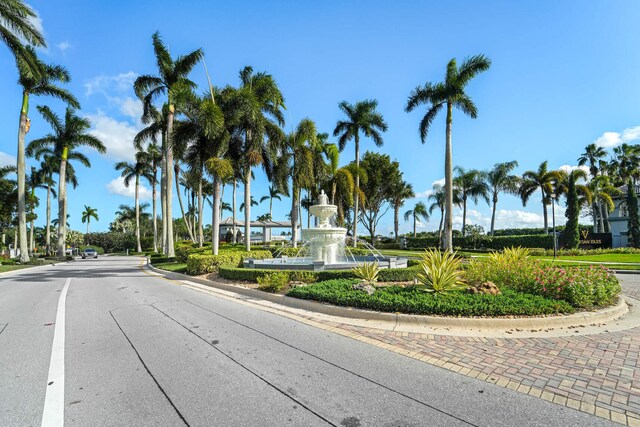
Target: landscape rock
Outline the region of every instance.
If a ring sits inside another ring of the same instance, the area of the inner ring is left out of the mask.
[[[467,289],[470,293],[479,294],[485,294],[498,295],[502,293],[497,286],[489,281],[484,283],[471,286]]]
[[[371,295],[375,292],[376,288],[373,286],[365,282],[361,282],[353,285],[353,289],[356,290],[360,290],[365,292],[369,295]]]

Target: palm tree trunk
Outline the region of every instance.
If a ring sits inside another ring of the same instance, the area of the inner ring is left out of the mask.
[[[465,231],[466,225],[466,216],[467,202],[466,195],[463,199],[463,215],[462,232],[462,236],[464,237],[466,233]]]
[[[251,170],[250,166],[247,166],[245,171],[244,178],[244,206],[245,228],[245,247],[247,251],[251,251],[251,237],[250,233],[251,227],[250,220],[251,200],[250,196],[251,174]]]
[[[603,204],[600,200],[598,203],[599,213],[599,218],[600,232],[605,233],[604,219]]]
[[[337,189],[337,183],[335,179],[335,177],[332,183],[331,196],[331,204],[334,205],[335,205],[335,196]]]
[[[46,214],[46,224],[45,237],[46,255],[50,255],[51,249],[50,245],[51,245],[50,225],[51,211],[51,176],[49,176],[47,187],[47,191]]]
[[[202,179],[200,179],[198,185],[198,235],[199,247],[203,247],[204,242],[203,227],[203,210],[204,206],[203,202],[202,185]],[[214,217],[215,215],[215,205],[214,206]],[[215,203],[215,199],[214,202]]]
[[[413,219],[413,237],[416,238],[417,236],[417,217],[414,212]]]
[[[446,195],[445,204],[445,237],[443,246],[446,251],[452,252],[453,248],[452,241],[452,222],[453,200],[452,175],[453,177],[452,156],[452,143],[451,139],[452,135],[452,104],[448,101],[447,106],[446,131],[445,166],[445,191]]]
[[[442,248],[442,237],[444,218],[445,214],[444,213],[444,208],[441,208],[441,219],[439,225],[439,229],[438,236],[439,234],[438,242],[439,248]]]
[[[220,228],[221,212],[220,208],[221,202],[221,190],[220,192],[221,181],[219,177],[215,175],[213,184],[214,188],[213,189],[212,230],[212,247],[213,255],[217,255],[219,251]],[[200,228],[201,232],[202,234],[202,228]],[[202,212],[199,214],[202,215]]]
[[[140,176],[136,175],[135,188],[135,205],[136,227],[136,232],[137,252],[142,252],[140,237],[140,221],[139,198],[139,177]]]
[[[181,195],[179,183],[179,165],[176,164],[174,169],[175,173],[175,179],[176,191],[183,220],[187,229],[190,238],[193,243],[197,243],[196,242],[188,215],[185,214],[185,212]]]
[[[611,225],[609,219],[609,214],[608,207],[606,207],[603,209],[604,217],[604,227],[603,229],[605,233],[610,233],[611,231]]]
[[[544,190],[541,189],[542,197],[543,214],[544,222],[544,233],[548,235],[548,222],[547,209],[545,201],[545,197]]]
[[[157,198],[156,189],[156,168],[154,164],[152,187],[152,207],[153,223],[152,221],[153,227],[153,247],[154,253],[158,253],[158,232],[157,227],[156,196]]]
[[[353,247],[357,247],[357,224],[358,220],[359,200],[359,186],[360,180],[359,176],[360,172],[359,167],[359,138],[357,130],[354,137],[355,147],[356,173],[355,182],[355,198],[354,207],[353,230]]]
[[[490,233],[493,237],[495,229],[494,227],[495,225],[496,208],[498,199],[495,195],[493,199],[492,215],[491,222]]]
[[[166,220],[167,216],[166,203],[166,157],[163,155],[161,170],[160,188],[161,196],[160,198],[161,202],[161,222],[162,234],[161,239],[162,253],[166,255],[167,253],[166,237],[167,235]],[[162,150],[165,152],[167,150]]]
[[[271,219],[272,221],[273,219],[272,212],[273,198],[274,197],[270,197],[269,211],[269,215]]]
[[[169,100],[169,108],[167,124],[167,189],[166,193],[167,215],[167,256],[171,258],[175,257],[172,210],[172,175],[174,163],[173,158],[172,136],[175,108],[175,107]]]
[[[592,204],[593,220],[593,231],[594,233],[598,233],[599,229],[598,230],[599,218],[602,212],[598,209],[600,204],[594,201]]]
[[[34,220],[30,220],[29,240],[29,248],[30,254],[33,254],[35,246],[34,231]]]
[[[236,209],[237,187],[237,182],[235,178],[234,177],[233,184],[232,198],[233,196],[232,204],[232,222],[233,222],[232,226],[233,236],[232,241],[234,244],[237,243],[237,239],[236,216]]]
[[[311,203],[310,192],[311,191],[307,190],[307,198],[309,202],[309,204],[307,207],[307,228],[311,228],[310,225],[310,217],[311,219],[310,209]]]
[[[66,254],[66,176],[66,168],[67,164],[68,148],[64,147],[60,164],[59,177],[58,204],[59,208],[58,209],[58,256],[63,258]]]
[[[296,184],[294,182],[292,190],[292,202],[291,215],[292,237],[292,244],[294,248],[297,247],[298,237],[298,232],[297,228],[298,220],[299,196],[299,192]]]
[[[24,91],[21,111],[20,115],[18,139],[17,168],[18,192],[18,221],[19,235],[20,257],[20,262],[29,262],[26,220],[26,205],[25,182],[25,137],[27,132],[28,120],[28,109],[29,93]]]
[[[400,206],[396,205],[394,205],[394,230],[395,238],[396,242],[399,242],[399,210]]]

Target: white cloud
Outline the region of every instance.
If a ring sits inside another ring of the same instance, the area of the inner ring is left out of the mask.
[[[544,221],[542,213],[537,213],[520,210],[510,210],[498,209],[496,213],[495,225],[496,229],[513,228],[540,228],[544,226]],[[467,209],[467,224],[474,224],[481,225],[487,232],[490,230],[491,218],[490,214],[486,215],[478,210]],[[563,225],[566,221],[564,214],[566,208],[556,204],[555,213],[556,225]],[[458,210],[454,213],[453,222],[455,228],[460,229],[462,226],[462,211]],[[551,206],[548,206],[548,213],[549,227],[551,227],[552,221],[552,211]]]
[[[433,194],[433,192],[434,194],[433,187],[437,185],[443,187],[444,187],[445,182],[445,178],[443,178],[433,182],[431,186],[432,188],[418,193],[416,193],[415,198],[426,198]]]
[[[17,159],[13,156],[6,153],[0,151],[0,167],[9,166],[16,166],[17,164]]]
[[[593,142],[598,146],[605,148],[614,147],[619,145],[623,143],[626,143],[640,139],[640,125],[635,127],[625,129],[621,132],[615,132],[609,131],[605,132],[598,138]]]
[[[584,171],[588,178],[589,176],[589,169],[586,165],[580,166],[563,165],[558,168],[558,169],[563,171],[567,173],[568,174],[575,170],[579,169]]]
[[[106,156],[119,160],[133,161],[135,154],[133,147],[133,142],[134,138],[140,129],[126,122],[118,121],[108,116],[99,110],[96,114],[90,114],[86,116],[90,121],[92,125],[90,133],[102,141],[107,149]]]
[[[142,115],[143,111],[143,106],[142,101],[130,97],[126,97],[121,101],[120,106],[120,111],[125,115],[135,120],[139,120]]]
[[[67,41],[65,41],[58,43],[56,46],[63,54],[70,48],[73,46]]]
[[[85,95],[90,96],[94,94],[102,94],[109,98],[112,91],[123,92],[131,90],[134,82],[138,75],[138,74],[132,71],[128,71],[114,76],[102,75],[97,76],[84,82],[85,90]]]
[[[42,19],[39,14],[37,10],[30,5],[29,5],[35,14],[35,16],[30,18],[29,17],[29,21],[35,28],[40,34],[44,35],[45,33]]]
[[[107,184],[106,183],[106,187],[109,193],[124,196],[126,197],[135,198],[135,183],[131,182],[129,187],[125,187],[124,180],[122,177],[117,177]],[[139,189],[139,198],[142,200],[150,200],[152,196],[152,191],[141,183],[140,182]]]

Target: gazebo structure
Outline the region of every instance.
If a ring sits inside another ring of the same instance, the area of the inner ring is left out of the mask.
[[[272,232],[272,228],[285,228],[292,229],[292,225],[290,221],[251,221],[250,226],[252,228],[261,228],[263,234],[250,236],[251,240],[257,242],[268,242],[273,240]],[[228,217],[220,222],[220,235],[222,240],[229,231],[233,232],[233,225],[234,225],[232,217]],[[236,219],[235,224],[236,228],[240,230],[243,234],[245,225],[244,221]],[[277,236],[278,240],[282,240],[281,236]]]

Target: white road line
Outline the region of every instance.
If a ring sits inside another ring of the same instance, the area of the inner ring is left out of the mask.
[[[41,427],[59,427],[64,425],[64,383],[65,365],[64,361],[65,339],[65,321],[66,295],[72,278],[67,278],[66,282],[60,296],[58,304],[52,349],[47,384]]]

